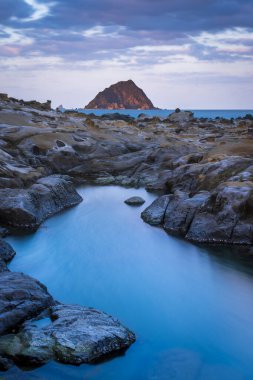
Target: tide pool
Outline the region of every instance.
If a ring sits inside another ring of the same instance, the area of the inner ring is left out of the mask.
[[[229,258],[225,249],[198,247],[180,239],[167,235],[163,230],[146,225],[140,217],[141,211],[151,203],[155,197],[142,189],[127,189],[114,186],[106,187],[83,187],[78,190],[84,199],[82,203],[47,220],[36,233],[24,236],[14,236],[7,238],[18,253],[10,265],[12,271],[24,272],[38,279],[47,286],[50,293],[57,299],[65,303],[75,303],[100,309],[116,317],[137,334],[137,341],[124,355],[98,365],[69,366],[51,362],[44,366],[25,373],[23,379],[71,380],[76,379],[117,380],[252,380],[253,368],[253,331],[252,327],[253,313],[253,284],[252,267],[250,263],[246,266]],[[130,207],[125,204],[123,200],[135,195],[143,197],[147,202],[141,207]],[[4,375],[4,380],[13,378],[11,372]]]

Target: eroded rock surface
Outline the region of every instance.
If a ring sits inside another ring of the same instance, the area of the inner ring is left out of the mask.
[[[54,303],[54,302],[51,296],[48,292],[45,286],[38,281],[26,275],[19,273],[5,271],[0,274],[0,335],[11,330],[16,328],[27,319],[37,316],[41,311],[47,308]]]
[[[40,179],[28,189],[0,189],[0,222],[3,224],[22,229],[36,229],[47,217],[60,211],[66,208],[80,203],[82,200],[81,196],[77,193],[69,178],[65,176],[53,175],[48,177]]]
[[[94,363],[116,354],[128,348],[135,340],[135,335],[129,330],[121,325],[119,321],[108,315],[95,309],[82,307],[75,305],[63,305],[61,304],[50,308],[50,317],[52,322],[46,327],[39,327],[35,321],[29,321],[18,334],[11,334],[0,337],[0,354],[10,358],[18,364],[19,362],[31,364],[43,364],[52,359],[65,363],[78,365],[84,363]]]

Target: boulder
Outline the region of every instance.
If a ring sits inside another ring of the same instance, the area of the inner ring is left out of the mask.
[[[135,335],[129,330],[120,324],[120,322],[109,315],[94,309],[73,305],[66,305],[60,304],[51,308],[50,313],[51,323],[44,327],[40,327],[35,321],[30,321],[25,324],[23,330],[17,334],[12,334],[6,335],[0,338],[0,354],[10,358],[18,364],[19,362],[39,365],[53,359],[64,363],[78,365],[84,363],[92,363],[100,361],[113,355],[118,354],[128,348],[135,340]]]
[[[15,255],[15,251],[13,249],[7,242],[2,239],[0,239],[0,272],[6,270],[6,264],[12,260]]]
[[[190,111],[180,111],[178,108],[176,111],[169,115],[168,120],[170,122],[181,124],[185,123],[189,123],[189,122],[193,121],[194,117],[194,114]]]
[[[163,225],[164,221],[164,218],[167,207],[171,197],[171,195],[165,195],[158,198],[148,207],[144,210],[141,214],[142,219],[147,223],[151,225]]]
[[[253,244],[253,231],[252,227],[253,223],[253,182],[228,182],[218,186],[218,188],[213,191],[211,195],[194,216],[186,238],[196,242],[203,242],[225,244]]]
[[[187,193],[179,191],[176,191],[171,197],[165,212],[164,221],[164,228],[167,232],[183,236],[186,234],[191,224],[195,214],[202,205],[206,200],[210,194],[207,192],[202,192],[198,193],[191,197]]]
[[[142,198],[138,196],[134,196],[129,198],[124,201],[127,205],[134,206],[139,206],[145,203],[145,200]]]
[[[0,335],[16,328],[27,319],[37,316],[41,311],[47,308],[54,303],[54,302],[51,296],[48,292],[45,286],[38,281],[28,276],[21,273],[14,273],[7,271],[0,274]]]
[[[82,200],[81,196],[77,193],[68,176],[53,175],[39,180],[28,189],[0,189],[0,222],[20,229],[35,229],[48,217],[66,208],[80,203]]]

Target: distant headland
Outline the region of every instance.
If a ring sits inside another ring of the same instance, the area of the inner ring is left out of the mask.
[[[152,109],[156,109],[150,99],[146,95],[143,90],[136,85],[131,79],[127,81],[121,81],[117,83],[110,86],[97,94],[95,98],[84,107],[87,109],[138,109],[143,110]]]

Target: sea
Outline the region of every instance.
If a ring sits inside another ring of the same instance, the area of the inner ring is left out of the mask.
[[[152,117],[157,116],[161,118],[165,118],[169,116],[175,110],[169,109],[164,109],[144,110],[122,109],[115,110],[101,109],[88,109],[76,108],[75,111],[86,114],[94,114],[98,116],[102,115],[107,114],[119,113],[124,115],[128,115],[132,117],[137,118],[140,114],[144,114],[148,117]],[[253,110],[225,110],[219,109],[213,110],[209,109],[205,110],[195,110],[189,111],[193,112],[195,117],[200,118],[209,118],[213,119],[217,117],[229,119],[234,118],[243,117],[248,114],[253,115]]]

